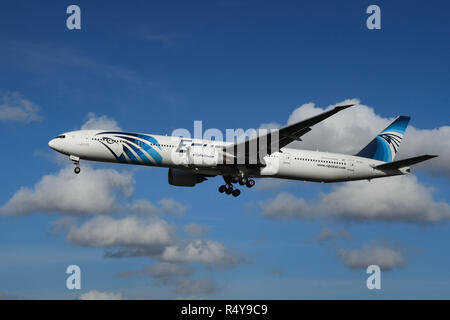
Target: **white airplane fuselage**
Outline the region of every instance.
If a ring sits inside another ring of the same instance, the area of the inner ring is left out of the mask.
[[[224,165],[220,160],[222,156],[221,149],[231,143],[224,142],[157,135],[100,130],[79,130],[65,133],[50,141],[49,146],[60,153],[70,156],[73,161],[85,160],[173,168],[184,170],[207,176],[233,176],[243,171],[247,177],[260,178],[277,178],[321,182],[335,182],[370,179],[410,173],[408,167],[392,170],[379,170],[373,167],[386,162],[373,159],[349,155],[289,148],[283,147],[278,151],[264,157],[265,166],[233,165]]]

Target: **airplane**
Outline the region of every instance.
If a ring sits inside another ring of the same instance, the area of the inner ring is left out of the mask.
[[[236,197],[240,195],[240,190],[234,187],[234,183],[250,188],[255,185],[255,178],[276,178],[317,182],[337,182],[363,180],[409,174],[410,166],[434,158],[438,155],[424,155],[393,161],[397,152],[410,119],[410,116],[399,116],[393,122],[356,154],[352,155],[286,148],[292,141],[301,141],[302,136],[312,130],[313,126],[335,114],[352,106],[352,104],[339,106],[312,117],[270,132],[241,141],[230,142],[117,131],[111,130],[80,130],[63,133],[48,142],[49,147],[58,152],[68,156],[75,165],[74,173],[80,174],[80,160],[86,160],[152,166],[168,168],[168,183],[175,186],[192,187],[216,176],[222,176],[225,183],[219,186],[218,191]]]

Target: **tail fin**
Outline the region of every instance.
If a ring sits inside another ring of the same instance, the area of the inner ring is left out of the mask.
[[[409,122],[410,118],[409,116],[400,116],[385,129],[374,139],[364,148],[359,152],[356,156],[374,159],[382,161],[389,162],[393,161],[396,154],[398,150],[407,126]]]

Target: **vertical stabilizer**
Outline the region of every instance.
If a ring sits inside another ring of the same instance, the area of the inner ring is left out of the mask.
[[[410,116],[400,116],[395,120],[364,148],[360,152],[356,154],[356,156],[374,159],[382,161],[389,162],[393,161],[398,150],[406,129],[410,120]]]

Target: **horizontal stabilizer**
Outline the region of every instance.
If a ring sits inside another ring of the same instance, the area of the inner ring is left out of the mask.
[[[379,165],[374,167],[375,169],[384,170],[393,170],[398,169],[409,166],[415,164],[437,157],[437,155],[421,155],[423,156],[419,156],[405,159],[391,162]]]

